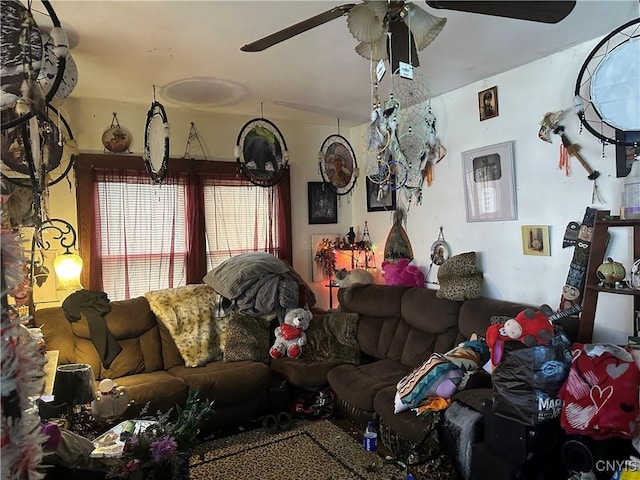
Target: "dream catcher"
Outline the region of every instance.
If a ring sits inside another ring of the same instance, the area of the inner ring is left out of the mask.
[[[0,34],[2,38],[2,54],[0,59],[2,72],[2,93],[0,101],[2,130],[14,127],[23,123],[36,114],[46,117],[45,107],[55,96],[63,80],[68,57],[68,42],[67,37],[54,10],[49,1],[41,0],[53,27],[48,35],[44,37],[34,19],[30,6],[25,7],[18,0],[7,0],[0,3],[0,11],[2,18]],[[70,79],[66,94],[76,84]],[[70,69],[69,77],[77,76]]]
[[[154,88],[154,99],[147,114],[145,130],[143,160],[147,171],[155,184],[160,184],[167,174],[169,154],[169,126],[166,113],[163,105],[155,100],[155,85]]]
[[[74,163],[77,152],[77,146],[69,124],[59,111],[50,105],[46,106],[47,118],[32,117],[27,121],[15,127],[2,131],[0,146],[2,165],[7,168],[2,168],[1,173],[2,178],[17,185],[33,188],[40,193],[48,187],[57,183],[67,176]]]
[[[638,146],[638,138],[628,138],[624,135],[616,135],[617,132],[640,132],[640,90],[638,86],[640,79],[640,18],[636,18],[614,30],[602,39],[587,57],[578,75],[575,89],[577,114],[582,125],[603,143],[616,144],[626,146]]]
[[[243,174],[252,184],[263,187],[269,187],[275,185],[283,178],[289,162],[289,156],[286,143],[280,131],[274,123],[262,117],[250,120],[242,128],[239,133],[234,151],[240,170]]]
[[[444,262],[450,256],[449,248],[444,238],[443,232],[443,228],[441,225],[439,233],[437,240],[432,243],[430,251],[430,258],[431,262],[428,269],[426,277],[426,282],[437,284],[437,282],[430,282],[429,280],[431,272],[433,265],[441,266]]]
[[[318,154],[319,170],[323,180],[337,195],[346,195],[352,191],[356,183],[359,173],[359,171],[355,154],[348,140],[339,134],[334,134],[325,139]]]

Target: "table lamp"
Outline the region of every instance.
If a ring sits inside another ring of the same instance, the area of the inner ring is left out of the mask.
[[[54,383],[53,392],[55,405],[67,404],[70,413],[74,410],[76,406],[83,405],[91,402],[95,397],[95,392],[94,377],[92,369],[89,364],[67,364],[58,366]]]

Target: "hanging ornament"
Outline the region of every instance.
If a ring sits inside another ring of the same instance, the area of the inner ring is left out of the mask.
[[[195,127],[195,123],[191,121],[191,126],[186,145],[184,154],[183,159],[195,159],[191,153],[191,148],[195,141],[197,142],[204,159],[207,160],[207,157],[203,146]]]
[[[170,148],[169,141],[169,126],[167,116],[164,108],[162,104],[156,101],[155,94],[155,84],[153,87],[154,99],[147,114],[145,130],[144,147],[143,157],[146,169],[155,184],[160,184],[163,180],[167,172]]]
[[[126,128],[120,126],[116,112],[113,112],[113,114],[111,125],[102,133],[102,143],[104,147],[104,153],[132,153],[129,149],[131,144],[132,138],[130,131]]]

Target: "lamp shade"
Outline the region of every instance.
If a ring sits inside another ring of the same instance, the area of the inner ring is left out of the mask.
[[[89,364],[66,364],[58,367],[56,371],[56,375],[53,389],[54,401],[55,405],[68,404],[72,406],[85,404],[91,402],[95,397],[95,390],[93,370]]]
[[[80,281],[80,276],[83,266],[83,261],[77,254],[65,253],[64,254],[57,256],[54,261],[54,268],[58,281],[58,290],[78,290],[82,288]]]

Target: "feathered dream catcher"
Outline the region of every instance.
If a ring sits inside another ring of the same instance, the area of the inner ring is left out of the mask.
[[[203,159],[207,160],[206,152],[200,138],[194,122],[191,122],[191,125],[186,144],[185,148],[185,152],[182,159],[195,159],[191,151],[197,141],[197,145],[202,153]]]
[[[53,25],[47,34],[38,27],[31,9],[31,1],[26,8],[19,0],[9,0],[0,2],[2,49],[2,55],[0,59],[2,74],[2,95],[0,95],[1,125],[2,130],[14,127],[25,122],[35,115],[46,117],[45,107],[56,97],[61,101],[71,92],[77,81],[77,70],[68,50],[68,39],[54,10],[49,1],[41,0],[46,12],[40,16],[47,16]]]
[[[391,191],[404,190],[409,203],[414,198],[420,204],[422,199],[422,188],[426,179],[428,187],[434,182],[433,166],[444,158],[446,150],[436,138],[436,119],[430,105],[430,93],[423,75],[410,64],[400,64],[400,68],[393,74],[390,81],[389,98],[383,108],[379,98],[378,89],[380,65],[372,86],[372,122],[363,134],[363,145],[369,158],[367,165],[367,176],[374,184],[378,185],[379,197],[383,197]]]
[[[155,96],[155,84],[154,87],[154,99],[147,113],[145,128],[144,147],[143,158],[146,170],[149,175],[155,184],[161,184],[167,173],[170,147],[169,138],[169,125],[165,109],[162,104],[156,101]]]
[[[252,184],[263,187],[269,187],[277,184],[283,177],[289,162],[289,155],[286,143],[280,131],[274,123],[261,117],[248,121],[242,128],[238,136],[234,152],[240,171]]]
[[[318,154],[319,167],[319,171],[325,184],[338,195],[348,195],[353,189],[359,175],[359,170],[356,157],[352,147],[346,138],[345,138],[338,133],[327,137],[324,141]]]
[[[576,82],[575,95],[576,114],[585,128],[602,142],[604,155],[604,144],[612,144],[638,147],[637,137],[633,139],[619,133],[640,131],[640,58],[640,17],[632,20],[614,30],[603,38],[589,54],[581,68]]]
[[[35,182],[37,190],[42,191],[47,187],[55,184],[62,180],[72,168],[77,152],[77,145],[69,124],[62,114],[49,104],[46,108],[47,117],[33,118],[18,126],[2,131],[0,150],[3,167],[1,172],[2,178],[21,186],[33,187]]]

